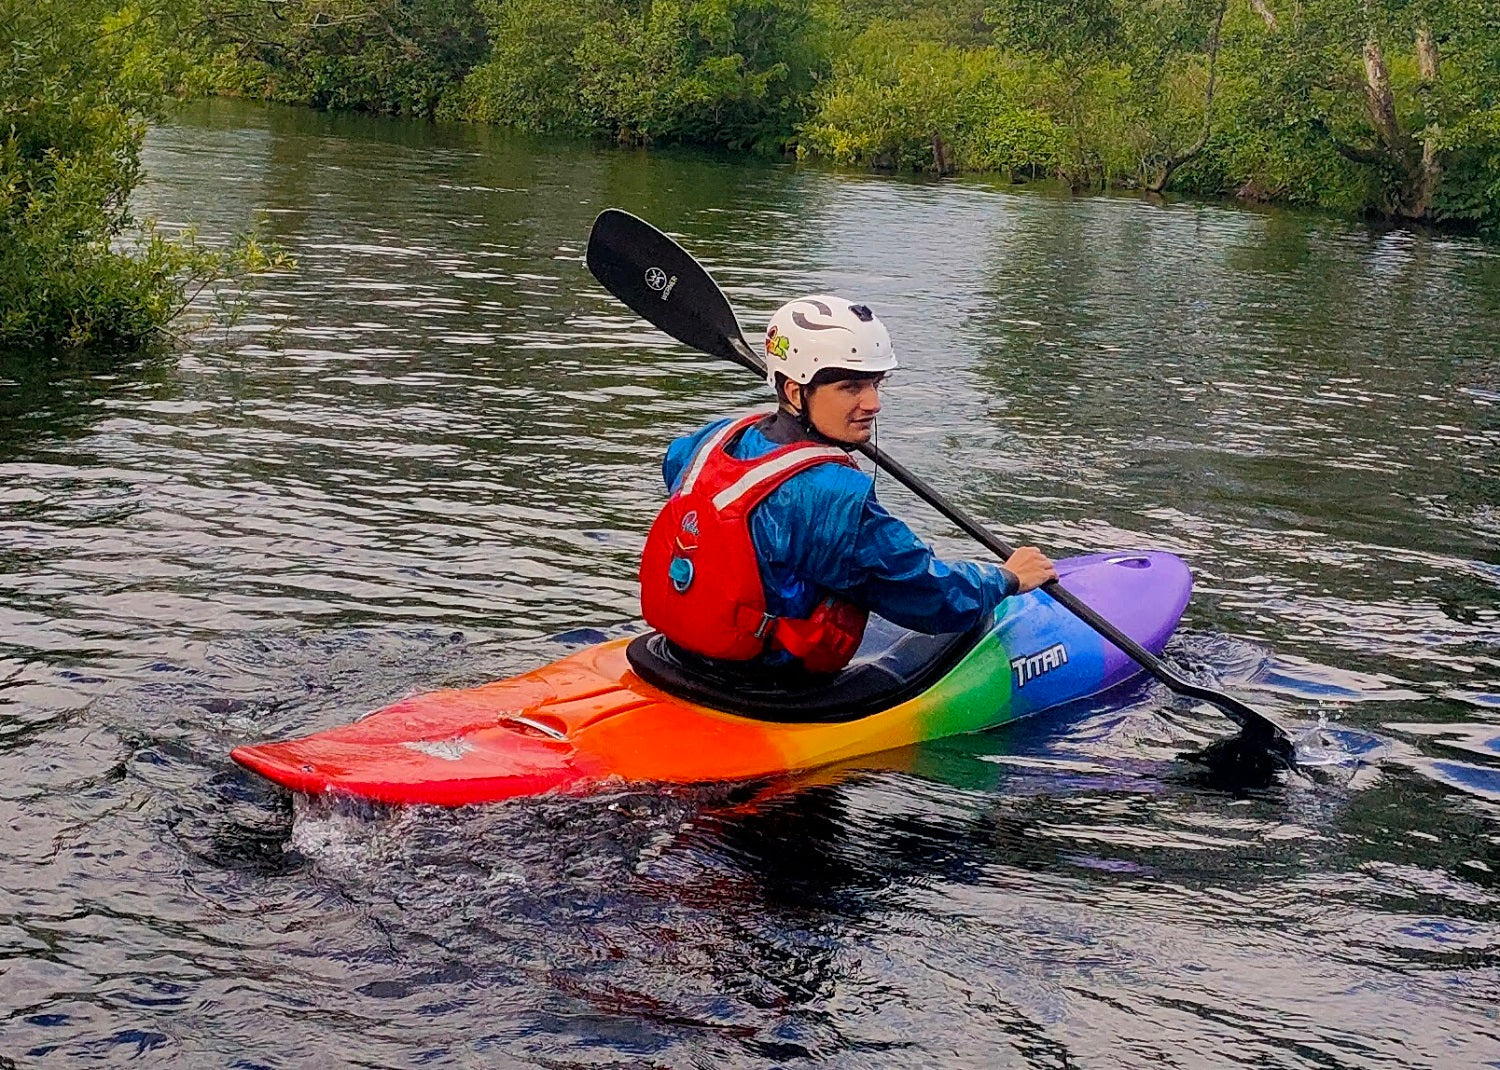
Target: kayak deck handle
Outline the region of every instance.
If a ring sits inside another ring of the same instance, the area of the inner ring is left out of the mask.
[[[503,714],[498,720],[503,725],[516,725],[529,729],[550,739],[557,742],[568,742],[568,738],[565,732],[554,724],[518,713]]]

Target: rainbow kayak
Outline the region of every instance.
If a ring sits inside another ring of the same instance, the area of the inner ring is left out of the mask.
[[[986,729],[1092,695],[1121,683],[1141,671],[1125,655],[1041,591],[1007,599],[996,619],[969,633],[926,637],[874,618],[856,660],[838,675],[780,688],[690,662],[654,634],[602,643],[525,674],[470,689],[439,691],[402,700],[349,725],[292,740],[239,747],[231,753],[236,762],[296,792],[342,794],[393,804],[465,805],[556,791],[576,792],[623,782],[690,782],[749,779],[816,767],[944,736]],[[1160,653],[1186,608],[1192,576],[1181,559],[1163,552],[1129,552],[1068,558],[1056,563],[1064,586],[1153,653]]]

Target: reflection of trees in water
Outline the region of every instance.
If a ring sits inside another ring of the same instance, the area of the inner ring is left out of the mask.
[[[449,480],[449,490],[479,508],[499,498],[539,509],[607,517],[643,530],[649,520],[637,488],[656,485],[665,442],[708,419],[765,396],[753,380],[673,346],[599,288],[582,266],[582,251],[593,217],[606,205],[623,205],[686,237],[709,258],[720,252],[733,268],[765,266],[757,251],[734,239],[762,201],[793,213],[809,187],[770,167],[751,167],[699,153],[602,152],[575,142],[553,142],[486,127],[444,126],[215,102],[208,115],[243,114],[249,130],[226,132],[214,152],[171,155],[172,181],[187,190],[218,189],[207,214],[224,220],[267,212],[271,234],[300,259],[297,275],[271,280],[248,296],[252,311],[289,315],[277,352],[237,360],[240,392],[270,398],[283,408],[280,421],[319,426],[321,440],[308,450],[281,451],[283,465],[306,453],[305,480],[316,485],[328,475],[328,438],[350,439],[386,481],[428,482],[434,460],[449,470],[486,470],[485,480]],[[395,420],[420,436],[421,451],[359,448]],[[254,178],[248,185],[215,185],[212,175],[237,165]],[[190,126],[172,136],[191,145],[197,132]]]
[[[174,358],[164,343],[122,362],[118,355],[104,352],[78,353],[42,361],[26,354],[0,353],[0,464],[54,446],[60,440],[75,439],[89,433],[97,421],[110,413],[101,401],[121,395],[171,387]]]
[[[1492,330],[1474,316],[1477,293],[1460,282],[1479,260],[1465,249],[1404,234],[1377,236],[1322,226],[1315,217],[1283,212],[1256,214],[1198,207],[1155,209],[1117,199],[1064,203],[1012,197],[1001,204],[1009,226],[992,228],[988,247],[975,252],[984,262],[987,301],[967,328],[988,338],[997,359],[976,364],[975,374],[993,376],[997,387],[1016,381],[1028,404],[1047,404],[1060,384],[1081,382],[1089,399],[1126,401],[1117,417],[1150,432],[1167,423],[1235,431],[1234,422],[1218,425],[1233,398],[1213,389],[1239,386],[1262,404],[1279,396],[1254,376],[1265,373],[1290,384],[1294,406],[1334,375],[1362,375],[1410,396],[1411,388],[1429,388]],[[1379,427],[1381,416],[1366,424],[1357,408],[1338,412],[1355,427]],[[1016,324],[1015,319],[1036,321],[1040,328]]]
[[[1408,588],[1416,605],[1433,598],[1449,617],[1486,602],[1464,563],[1491,559],[1486,504],[1500,487],[1500,453],[1493,449],[1493,409],[1461,390],[1492,351],[1496,320],[1475,282],[1495,273],[1476,247],[1403,233],[1375,234],[1292,212],[1250,213],[1190,206],[1155,209],[1111,198],[1065,204],[1009,197],[998,206],[1011,225],[993,228],[980,256],[986,279],[966,330],[993,338],[992,352],[972,362],[972,377],[1014,400],[993,419],[1019,437],[1036,462],[1009,473],[987,509],[980,485],[978,511],[1000,513],[1017,497],[1048,503],[1054,513],[1179,540],[1206,581],[1230,580],[1231,632],[1268,635],[1286,651],[1326,660],[1330,617],[1368,611]],[[1219,625],[1201,598],[1192,619]],[[1057,502],[1057,484],[1072,484],[1072,500]]]

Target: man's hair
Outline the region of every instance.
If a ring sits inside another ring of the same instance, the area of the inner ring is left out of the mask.
[[[815,373],[810,381],[804,386],[805,390],[851,380],[881,380],[886,378],[888,373],[884,371],[872,371],[841,368],[824,368]],[[786,402],[785,387],[790,378],[777,371],[775,392],[779,402]]]

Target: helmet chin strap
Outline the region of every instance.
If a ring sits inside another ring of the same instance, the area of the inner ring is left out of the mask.
[[[813,441],[849,449],[846,444],[837,442],[822,433],[813,423],[810,416],[809,393],[810,387],[804,384],[799,384],[799,392],[801,404],[800,408],[792,407],[790,400],[784,400],[783,405],[795,418],[802,429]]]

